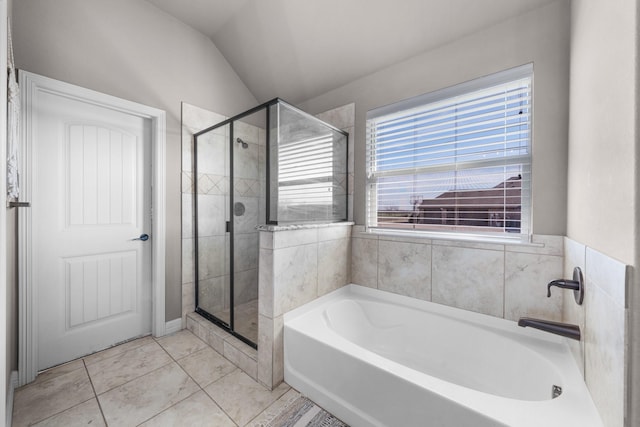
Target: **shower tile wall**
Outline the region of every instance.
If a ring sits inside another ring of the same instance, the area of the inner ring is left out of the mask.
[[[585,280],[585,300],[582,306],[576,305],[572,296],[566,295],[563,306],[563,322],[578,324],[583,334],[583,340],[579,342],[571,342],[573,353],[582,372],[595,404],[599,411],[605,426],[620,426],[624,425],[625,389],[625,342],[627,338],[627,326],[626,321],[628,313],[627,299],[631,271],[630,267],[574,240],[565,237],[565,254],[564,271],[565,277],[570,277],[575,266],[582,268]]]
[[[534,245],[511,245],[431,240],[370,234],[364,232],[364,226],[354,226],[352,237],[352,282],[357,284],[511,320],[517,320],[523,316],[539,317],[550,320],[561,320],[562,314],[563,292],[554,292],[551,298],[546,298],[546,283],[563,276],[563,238],[559,236],[533,236]]]

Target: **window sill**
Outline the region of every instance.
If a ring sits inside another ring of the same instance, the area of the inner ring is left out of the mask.
[[[393,239],[410,240],[422,243],[436,242],[469,243],[503,245],[539,248],[543,248],[546,246],[545,242],[537,242],[534,235],[523,236],[519,235],[512,237],[463,234],[428,232],[422,231],[418,232],[414,231],[404,231],[388,229],[369,228],[359,225],[354,225],[354,236],[359,233],[361,237],[383,238],[386,237]]]

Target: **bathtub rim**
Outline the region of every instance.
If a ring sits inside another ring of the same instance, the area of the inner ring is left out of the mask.
[[[376,301],[381,301],[380,295],[384,295],[383,302],[408,307],[423,312],[425,303],[433,313],[474,325],[485,325],[492,329],[498,329],[507,333],[529,338],[543,343],[560,344],[566,343],[566,338],[530,328],[513,329],[514,321],[486,314],[450,306],[430,301],[402,295],[387,291],[350,283],[288,312],[283,315],[283,321],[290,324],[301,317],[334,300],[344,296],[353,295]]]

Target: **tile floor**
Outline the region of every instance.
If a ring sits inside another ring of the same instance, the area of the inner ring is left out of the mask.
[[[175,334],[156,339],[150,336],[135,340],[48,370],[40,374],[34,382],[16,390],[13,411],[13,426],[106,426],[213,426],[217,427],[252,426],[263,426],[269,417],[300,394],[284,383],[272,391],[268,391],[190,332],[183,330]]]

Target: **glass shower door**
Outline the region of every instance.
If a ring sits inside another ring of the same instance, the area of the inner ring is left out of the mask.
[[[210,319],[212,315],[226,327],[230,326],[229,311],[230,307],[229,298],[231,283],[228,264],[230,257],[230,237],[227,223],[230,217],[229,201],[230,197],[230,183],[229,138],[232,126],[226,125],[199,136],[194,146],[194,169],[197,173],[197,178],[194,182],[195,191],[194,222],[196,233],[196,255],[195,259],[197,276],[196,310]]]
[[[258,272],[259,234],[256,226],[265,219],[265,168],[264,164],[265,142],[265,130],[254,123],[264,122],[265,112],[247,118],[254,124],[241,121],[224,122],[198,134],[195,140],[194,170],[197,176],[194,212],[194,226],[197,233],[195,245],[196,253],[196,312],[226,329],[240,339],[255,347],[258,339]]]

